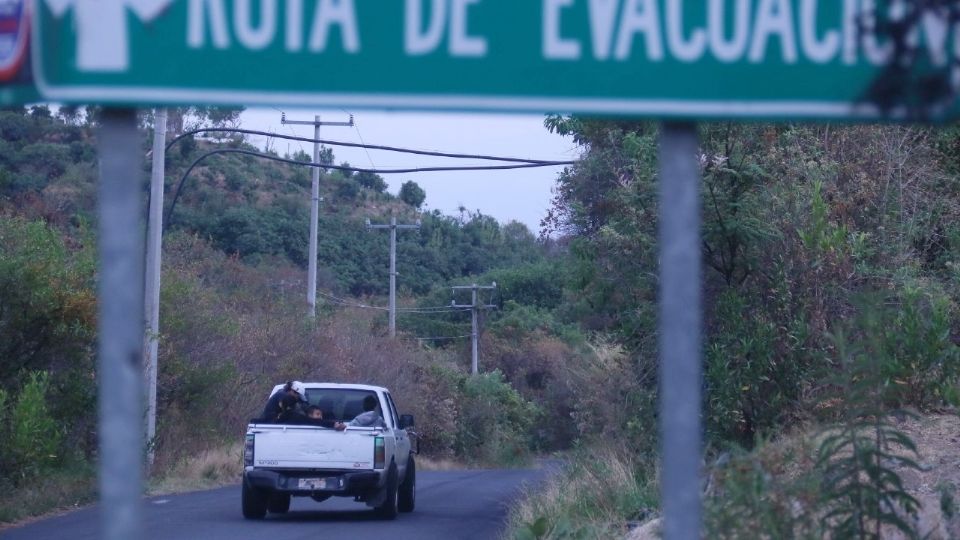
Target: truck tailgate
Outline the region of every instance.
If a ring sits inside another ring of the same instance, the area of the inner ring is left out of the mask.
[[[249,431],[255,434],[254,447],[254,466],[259,467],[304,469],[374,469],[374,453],[376,430],[350,430],[339,432],[333,430],[306,426],[265,426],[253,428]]]

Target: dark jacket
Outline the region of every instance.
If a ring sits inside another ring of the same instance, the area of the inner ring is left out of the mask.
[[[299,398],[291,395],[281,389],[268,399],[260,419],[265,422],[285,422],[299,410]]]

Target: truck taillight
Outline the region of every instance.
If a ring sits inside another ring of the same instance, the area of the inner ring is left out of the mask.
[[[243,457],[244,466],[253,466],[254,460],[254,446],[255,434],[247,434],[245,440],[244,450]]]
[[[383,469],[385,464],[385,450],[384,441],[383,437],[375,437],[374,462],[374,469]]]

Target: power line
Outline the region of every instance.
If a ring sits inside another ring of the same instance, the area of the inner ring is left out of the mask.
[[[358,123],[354,123],[354,127],[357,133],[359,139],[362,144],[366,145],[361,133],[360,132]],[[364,150],[370,162],[372,168],[377,168],[373,161],[368,148],[364,145]],[[353,115],[344,109],[340,109],[347,114]]]
[[[185,137],[204,132],[226,132],[265,136],[271,136],[290,140],[323,144],[331,146],[339,146],[370,149],[437,157],[461,159],[475,159],[525,164],[537,164],[541,166],[550,166],[573,165],[576,161],[555,161],[472,154],[438,152],[381,145],[364,144],[322,139],[315,139],[262,131],[236,128],[197,128],[183,133],[169,142],[167,146],[168,150],[174,144]],[[340,170],[353,170],[357,172],[378,172],[374,169],[358,169],[346,168]],[[422,172],[417,170],[397,172]],[[333,166],[326,166],[326,168],[338,168]]]
[[[193,169],[202,161],[211,156],[221,154],[242,154],[295,165],[338,170],[379,174],[400,174],[424,172],[466,171],[504,170],[534,168],[570,164],[574,162],[515,162],[509,165],[466,166],[458,167],[429,167],[402,169],[368,169],[328,164],[310,163],[284,158],[270,154],[241,149],[227,148],[213,150],[197,158],[188,168],[179,182],[167,215],[165,227],[169,227],[174,210],[183,186]]]
[[[470,311],[469,309],[461,308],[454,308],[450,306],[430,306],[428,307],[404,308],[397,308],[398,312],[417,314],[427,314]],[[361,303],[352,302],[346,299],[341,298],[331,294],[318,291],[317,294],[343,307],[351,307],[363,309],[371,309],[381,311],[388,311],[388,307],[370,305]]]
[[[454,336],[443,336],[425,337],[421,337],[407,338],[410,339],[414,339],[418,341],[426,341],[437,340],[435,341],[448,340],[463,339],[472,337],[471,333],[466,335]]]

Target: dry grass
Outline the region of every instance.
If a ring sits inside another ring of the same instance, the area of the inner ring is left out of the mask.
[[[468,468],[464,463],[452,459],[439,457],[433,458],[423,455],[416,456],[416,466],[418,471],[439,471],[460,470]]]
[[[599,447],[586,452],[574,460],[565,473],[554,476],[534,492],[530,492],[511,514],[511,525],[506,534],[507,538],[520,537],[522,529],[532,529],[539,519],[545,527],[542,538],[564,538],[570,535],[580,538],[610,538],[624,535],[629,523],[645,519],[655,506],[655,486],[646,473],[638,475],[639,465],[628,452],[606,447]]]
[[[37,518],[41,518],[76,509],[95,500],[97,492],[97,480],[95,471],[86,466],[78,466],[39,478],[20,488],[6,488],[0,495],[0,530],[10,526],[21,525]]]
[[[203,451],[194,456],[183,459],[162,477],[151,481],[147,491],[151,495],[157,495],[211,488],[238,483],[243,470],[242,463],[243,442],[239,442]]]

